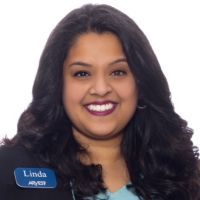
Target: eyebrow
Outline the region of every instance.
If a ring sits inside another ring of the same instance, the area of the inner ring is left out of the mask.
[[[67,66],[69,67],[76,66],[79,65],[77,66],[91,67],[92,65],[91,64],[80,61],[76,61],[78,62],[74,62],[69,65]],[[112,65],[122,62],[127,62],[127,59],[125,58],[120,58],[116,60],[108,64],[110,65],[108,66]]]

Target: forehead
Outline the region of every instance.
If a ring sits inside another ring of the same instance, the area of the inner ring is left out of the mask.
[[[118,37],[114,34],[109,32],[102,33],[88,32],[90,33],[85,33],[81,35],[76,39],[68,53],[68,55],[66,59],[68,61],[79,59],[98,60],[98,58],[102,59],[116,59],[116,57],[125,57],[121,43]]]

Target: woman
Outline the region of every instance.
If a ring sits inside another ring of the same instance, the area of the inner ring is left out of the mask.
[[[33,88],[33,99],[29,106],[19,118],[17,135],[11,140],[6,139],[0,151],[0,196],[4,199],[104,199],[121,199],[194,200],[200,200],[200,175],[198,153],[198,149],[193,146],[191,139],[193,132],[187,127],[187,123],[175,112],[170,97],[170,93],[166,79],[161,70],[160,66],[146,37],[134,22],[129,17],[112,7],[105,5],[86,5],[69,13],[56,27],[50,35],[41,57],[39,67]]]

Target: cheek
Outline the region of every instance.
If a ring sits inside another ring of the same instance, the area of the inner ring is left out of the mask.
[[[134,80],[130,80],[128,81],[123,84],[122,83],[117,86],[116,89],[118,92],[118,93],[122,100],[129,102],[133,104],[135,102],[137,102],[138,97],[138,93],[135,81]]]
[[[66,108],[73,109],[72,106],[73,106],[78,103],[82,103],[81,102],[84,96],[84,88],[80,86],[80,84],[75,83],[77,82],[66,81],[63,89],[63,102]]]
[[[73,85],[71,85],[68,83],[67,82],[65,88],[64,86],[63,97],[63,102],[65,106],[66,107],[70,107],[70,106],[73,102],[77,101],[76,98],[77,100],[77,96],[73,87]]]
[[[138,97],[137,88],[135,87],[130,87],[130,84],[129,87],[128,87],[125,89],[121,91],[122,107],[123,113],[125,113],[125,115],[128,119],[129,121],[130,119],[135,113],[137,107]]]
[[[65,83],[63,89],[63,103],[65,111],[69,118],[72,120],[75,112],[76,111],[76,107],[75,106],[79,101],[79,93],[80,95],[79,91],[76,90],[79,89],[75,87],[74,84],[73,84],[66,82]]]

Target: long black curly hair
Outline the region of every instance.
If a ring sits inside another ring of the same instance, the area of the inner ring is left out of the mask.
[[[69,187],[69,180],[73,181],[75,195],[79,198],[93,195],[105,190],[102,177],[102,170],[101,165],[85,165],[79,161],[79,155],[87,152],[74,138],[72,132],[72,125],[67,115],[64,110],[62,100],[63,78],[63,64],[73,43],[81,34],[89,32],[95,32],[100,34],[106,32],[110,32],[116,35],[120,40],[129,65],[136,79],[139,95],[138,108],[125,129],[121,146],[122,151],[125,159],[132,183],[136,192],[142,199],[151,200],[200,200],[200,181],[199,158],[198,148],[193,146],[191,139],[193,131],[187,127],[187,122],[180,117],[174,110],[169,89],[168,84],[155,55],[146,37],[133,20],[119,10],[107,5],[94,5],[88,4],[72,11],[60,21],[51,34],[42,53],[37,74],[33,88],[33,97],[32,101],[28,107],[22,114],[18,123],[18,131],[15,137],[5,143],[21,144],[35,155],[42,162],[55,169],[62,182],[65,187]]]

